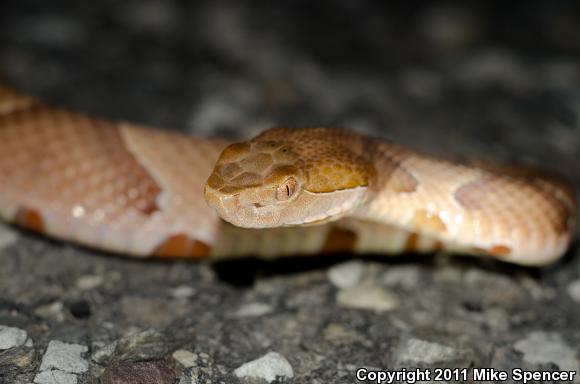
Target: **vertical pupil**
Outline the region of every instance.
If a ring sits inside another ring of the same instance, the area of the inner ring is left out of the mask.
[[[290,196],[290,189],[288,185],[286,185],[286,191],[288,196]]]

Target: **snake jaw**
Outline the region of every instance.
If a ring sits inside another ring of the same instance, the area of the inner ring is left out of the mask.
[[[365,201],[367,187],[358,187],[323,193],[316,193],[303,189],[292,197],[291,201],[276,202],[269,204],[262,204],[255,197],[265,191],[255,188],[238,193],[230,194],[217,193],[210,188],[206,186],[206,198],[209,205],[213,207],[221,218],[235,226],[247,228],[270,228],[287,226],[315,225],[337,220],[352,212]]]

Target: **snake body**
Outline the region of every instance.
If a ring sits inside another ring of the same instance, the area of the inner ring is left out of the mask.
[[[570,244],[575,224],[575,200],[569,188],[557,178],[539,176],[534,172],[453,162],[422,154],[390,142],[343,129],[320,127],[298,129],[274,128],[245,143],[193,137],[122,122],[114,122],[51,106],[3,85],[0,90],[0,217],[39,233],[107,251],[136,256],[219,259],[252,255],[269,258],[330,252],[385,253],[449,251],[489,256],[524,265],[543,265],[561,257]]]

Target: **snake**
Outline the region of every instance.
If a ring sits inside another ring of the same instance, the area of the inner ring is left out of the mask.
[[[575,230],[576,204],[573,189],[559,177],[527,166],[511,166],[436,157],[384,139],[341,128],[315,126],[300,128],[274,127],[245,142],[234,142],[218,138],[202,138],[123,121],[114,121],[51,105],[2,83],[0,93],[0,215],[5,221],[43,235],[108,252],[144,258],[150,257],[195,260],[222,260],[252,256],[268,259],[291,256],[339,253],[395,255],[445,252],[488,257],[526,266],[541,266],[558,260],[569,247]]]

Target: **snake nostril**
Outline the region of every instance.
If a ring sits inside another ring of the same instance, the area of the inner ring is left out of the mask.
[[[256,208],[260,208],[264,206],[263,205],[257,202],[253,204]]]

